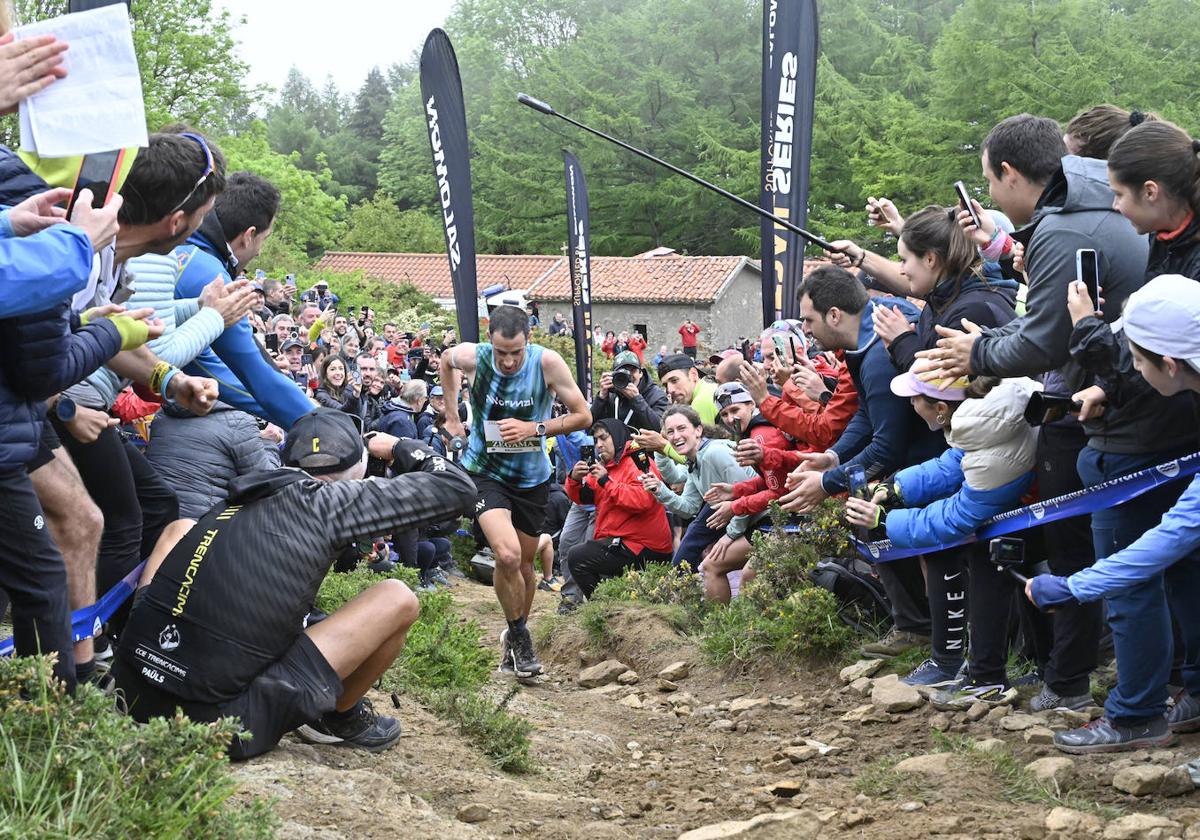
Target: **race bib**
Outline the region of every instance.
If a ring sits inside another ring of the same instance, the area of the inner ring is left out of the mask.
[[[484,427],[486,446],[486,451],[490,454],[505,454],[534,453],[542,451],[542,445],[541,438],[536,436],[513,442],[505,442],[502,437],[498,421],[484,420]]]

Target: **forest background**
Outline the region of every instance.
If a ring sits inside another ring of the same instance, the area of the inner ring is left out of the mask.
[[[661,245],[696,255],[758,254],[758,220],[725,200],[650,164],[517,105],[516,92],[526,91],[578,119],[624,139],[752,201],[757,198],[762,4],[752,0],[459,0],[445,23],[460,60],[470,138],[478,252],[501,254],[560,254],[566,234],[561,148],[578,153],[590,183],[593,253],[630,256]],[[865,225],[866,196],[888,196],[906,213],[927,204],[952,202],[952,182],[963,178],[986,202],[977,148],[991,126],[1005,116],[1027,111],[1065,121],[1079,110],[1103,102],[1159,113],[1193,132],[1200,123],[1200,3],[1190,0],[839,0],[820,4],[820,44],[809,227],[829,240],[847,238],[891,252],[880,232]],[[276,277],[294,271],[303,283],[316,277],[312,266],[325,250],[439,252],[445,249],[418,84],[418,55],[383,56],[355,91],[293,69],[280,90],[250,85],[238,20],[206,0],[132,0],[132,11],[150,129],[185,122],[217,140],[232,170],[246,169],[270,178],[284,194],[274,234],[255,266]],[[64,14],[67,0],[15,0],[18,22]],[[0,122],[0,141],[15,144],[15,116]],[[381,290],[398,305],[412,302],[412,291]]]

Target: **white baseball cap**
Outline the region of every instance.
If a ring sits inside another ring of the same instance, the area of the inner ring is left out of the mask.
[[[1141,348],[1157,354],[1187,361],[1195,371],[1200,372],[1200,282],[1181,275],[1172,274],[1157,276],[1132,294],[1125,305],[1121,326],[1126,336]]]

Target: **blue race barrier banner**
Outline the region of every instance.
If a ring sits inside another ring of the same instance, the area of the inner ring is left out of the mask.
[[[122,603],[134,592],[145,564],[144,561],[135,568],[91,606],[84,607],[72,613],[72,641],[77,642],[94,637],[101,632],[104,622],[108,620]],[[0,656],[11,656],[14,651],[14,642],[11,637],[0,642]]]
[[[893,548],[889,540],[857,544],[858,552],[869,562],[889,562],[1009,534],[1051,522],[1118,506],[1164,484],[1200,473],[1200,452],[1158,466],[1149,468],[1085,489],[1006,512],[990,519],[973,535],[957,542],[910,548]],[[785,532],[797,532],[796,526],[784,526]]]

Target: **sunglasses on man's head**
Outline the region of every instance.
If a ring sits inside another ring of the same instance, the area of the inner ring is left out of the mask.
[[[189,138],[199,144],[205,156],[206,163],[203,172],[183,200],[171,209],[167,216],[183,208],[192,198],[201,185],[211,176],[215,169],[214,159],[210,148],[202,136],[192,133],[182,133],[178,136]]]

